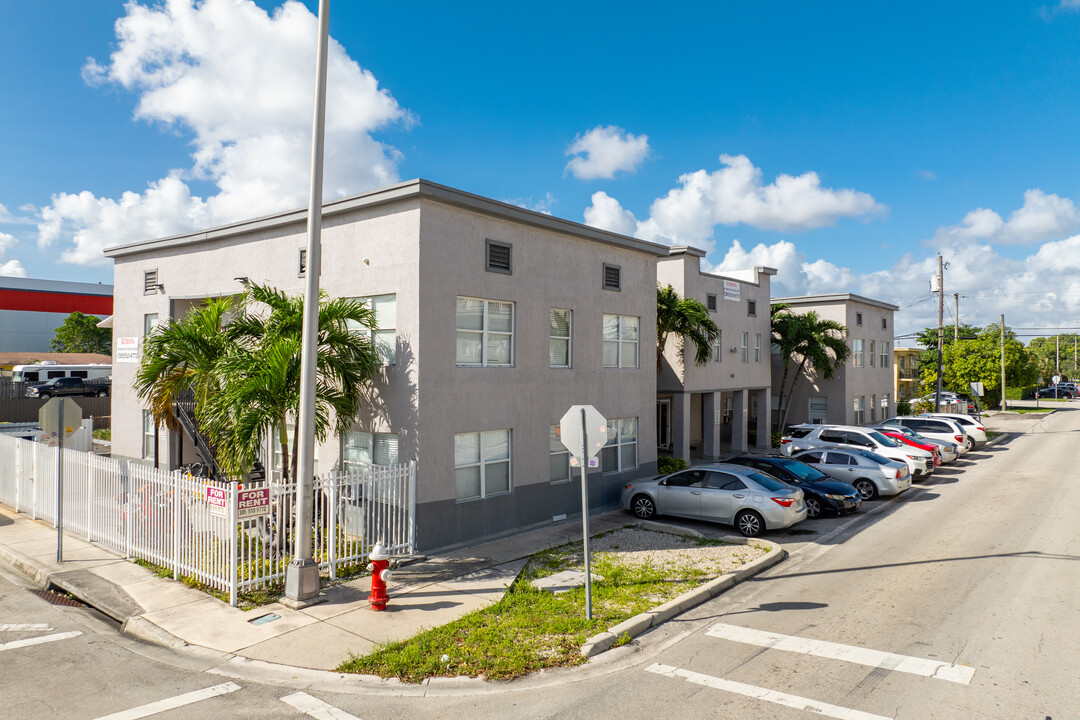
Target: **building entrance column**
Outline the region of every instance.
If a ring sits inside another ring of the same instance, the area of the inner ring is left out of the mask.
[[[734,453],[743,453],[747,451],[748,445],[749,391],[744,389],[732,391],[733,404],[732,409],[732,427],[731,448]]]
[[[755,391],[755,395],[757,401],[758,413],[756,425],[756,432],[757,438],[756,449],[767,450],[771,447],[771,388],[765,388]]]
[[[720,431],[721,397],[719,392],[707,392],[701,394],[702,456],[708,460],[718,460],[720,456]]]
[[[671,451],[673,457],[681,458],[690,463],[690,439],[691,395],[687,393],[674,393],[671,399]]]

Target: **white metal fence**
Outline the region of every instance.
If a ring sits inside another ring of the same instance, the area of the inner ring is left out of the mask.
[[[192,477],[180,471],[157,470],[149,466],[65,449],[63,453],[63,530],[129,557],[139,558],[172,571],[176,577],[189,577],[228,594],[234,606],[238,593],[283,580],[295,543],[295,483],[271,480],[247,486]],[[379,541],[394,554],[411,554],[415,547],[415,463],[398,466],[370,466],[349,475],[333,472],[314,480],[313,557],[332,579],[344,568],[364,562],[371,547]],[[38,443],[0,435],[0,502],[36,519],[56,524],[57,467],[61,450]],[[269,513],[244,519],[237,507],[241,489],[269,488]]]

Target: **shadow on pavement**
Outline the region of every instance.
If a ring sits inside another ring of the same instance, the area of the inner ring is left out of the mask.
[[[1047,553],[1040,551],[1021,551],[1018,552],[918,560],[898,563],[891,563],[825,570],[800,572],[772,575],[769,570],[747,581],[750,582],[763,582],[796,577],[836,574],[910,566],[950,562],[959,562],[976,560],[1013,558],[1055,560],[1065,560],[1080,561],[1080,556],[1055,553]],[[783,568],[782,564],[776,568]]]
[[[729,615],[762,612],[782,612],[792,610],[814,610],[829,607],[828,603],[823,603],[800,601],[795,601],[791,602],[779,602],[763,603],[755,607],[733,612],[725,613],[725,615]]]

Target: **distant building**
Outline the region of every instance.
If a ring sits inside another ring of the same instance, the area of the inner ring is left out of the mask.
[[[42,353],[50,351],[50,344],[55,332],[73,311],[104,318],[112,314],[113,302],[113,285],[33,279],[2,276],[0,280],[0,352],[23,352]]]
[[[44,352],[0,352],[0,371],[6,376],[17,365],[23,365],[48,362],[64,365],[73,364],[77,365],[86,364],[110,364],[113,356],[94,353],[66,353]]]
[[[920,364],[919,360],[922,350],[918,348],[895,348],[894,353],[894,386],[897,401],[908,400],[918,397],[920,384]]]
[[[893,316],[898,306],[848,293],[797,297],[773,298],[772,303],[788,303],[792,312],[800,314],[815,311],[820,318],[837,321],[847,327],[850,356],[844,365],[835,369],[832,380],[825,380],[815,373],[805,374],[796,382],[791,396],[783,401],[790,407],[785,425],[810,422],[814,423],[860,425],[877,422],[891,416],[895,410],[892,363]],[[783,360],[779,354],[772,354],[773,397],[778,397],[783,376]],[[790,372],[787,379],[790,388],[791,378]],[[792,362],[791,373],[797,367]]]

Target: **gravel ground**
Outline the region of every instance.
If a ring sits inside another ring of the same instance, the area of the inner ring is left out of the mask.
[[[672,568],[701,570],[710,576],[719,576],[767,553],[770,548],[767,543],[720,545],[699,545],[695,538],[681,535],[635,527],[620,529],[590,541],[590,553],[607,557],[621,564],[635,566],[650,566],[657,569]]]

